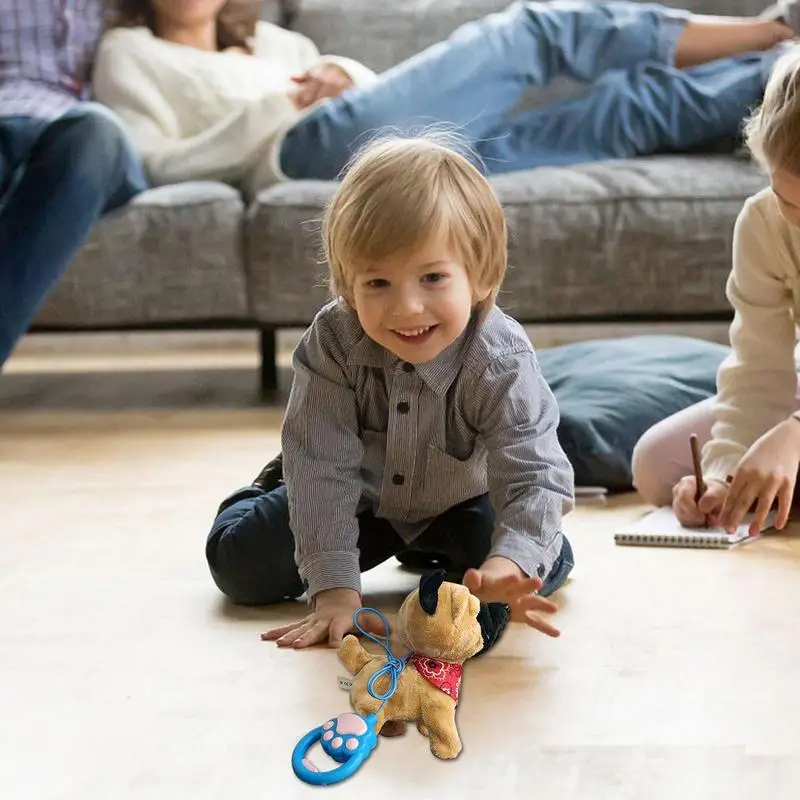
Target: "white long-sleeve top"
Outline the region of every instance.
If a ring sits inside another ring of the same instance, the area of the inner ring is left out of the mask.
[[[797,381],[795,351],[797,340],[796,323],[800,306],[800,229],[782,219],[774,193],[768,187],[747,200],[737,220],[734,233],[732,270],[727,283],[727,296],[736,314],[730,329],[731,353],[719,368],[711,440],[703,450],[703,469],[705,477],[724,481],[727,475],[733,474],[744,453],[762,434],[789,416],[796,408]]]
[[[112,109],[122,119],[143,159],[151,181],[157,185],[196,180],[216,180],[244,187],[251,192],[285,179],[279,167],[280,143],[285,132],[309,110],[298,111],[289,98],[293,77],[320,63],[334,63],[344,69],[358,86],[375,80],[375,74],[365,66],[348,58],[320,55],[314,43],[306,37],[265,22],[258,23],[252,55],[234,52],[209,52],[159,39],[146,27],[109,30],[100,43],[93,79],[95,98]]]

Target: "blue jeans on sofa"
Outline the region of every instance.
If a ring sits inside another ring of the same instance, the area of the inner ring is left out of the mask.
[[[126,204],[133,196],[147,188],[147,182],[139,158],[116,119],[100,105],[84,102],[55,120],[32,117],[0,117],[0,369],[30,325],[40,305],[74,258],[96,220],[103,214]]]
[[[674,67],[674,49],[690,14],[660,5],[634,2],[595,3],[588,0],[556,0],[550,3],[516,2],[506,10],[463,25],[448,38],[383,73],[373,86],[350,90],[319,105],[289,130],[281,146],[281,170],[292,179],[335,180],[356,150],[384,128],[407,134],[437,124],[456,129],[468,142],[490,174],[687,149],[738,135],[742,120],[761,99],[766,80],[781,48],[722,59],[684,70]],[[589,85],[586,95],[524,111],[518,108],[527,88],[547,84],[562,74]]]

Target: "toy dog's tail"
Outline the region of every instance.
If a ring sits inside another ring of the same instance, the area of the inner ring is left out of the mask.
[[[348,634],[343,640],[338,652],[340,660],[352,675],[357,675],[373,658],[363,647],[354,635]]]

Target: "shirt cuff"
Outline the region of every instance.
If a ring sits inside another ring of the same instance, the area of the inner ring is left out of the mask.
[[[361,575],[358,554],[344,551],[320,553],[305,560],[299,567],[300,576],[306,588],[306,592],[310,600],[321,591],[337,588],[350,588],[361,594]]]
[[[550,573],[561,550],[564,535],[559,531],[544,549],[529,536],[506,531],[494,542],[488,557],[499,556],[504,557],[517,564],[527,577],[538,577],[544,580]]]
[[[703,478],[705,481],[712,480],[716,480],[726,484],[726,477],[734,474],[739,462],[745,453],[737,454],[728,454],[710,459],[707,464],[703,464]]]

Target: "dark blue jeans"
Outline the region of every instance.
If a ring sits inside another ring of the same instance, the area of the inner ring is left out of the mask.
[[[85,102],[53,121],[32,117],[0,117],[0,369],[28,328],[46,296],[56,284],[84,242],[92,226],[101,215],[127,203],[134,196],[148,187],[140,160],[115,117],[101,105]]]
[[[304,590],[294,559],[294,538],[290,528],[286,487],[282,485],[269,492],[253,487],[244,488],[227,498],[221,505],[206,543],[206,555],[212,576],[219,589],[234,602],[245,604],[267,604],[301,596]],[[488,495],[482,495],[453,507],[436,519],[409,547],[386,519],[376,518],[370,511],[359,515],[359,532],[360,569],[364,572],[408,549],[436,555],[442,566],[459,579],[467,569],[480,566],[489,554],[495,517]],[[550,595],[564,583],[574,564],[572,549],[565,536],[561,553],[546,579],[540,595]]]

